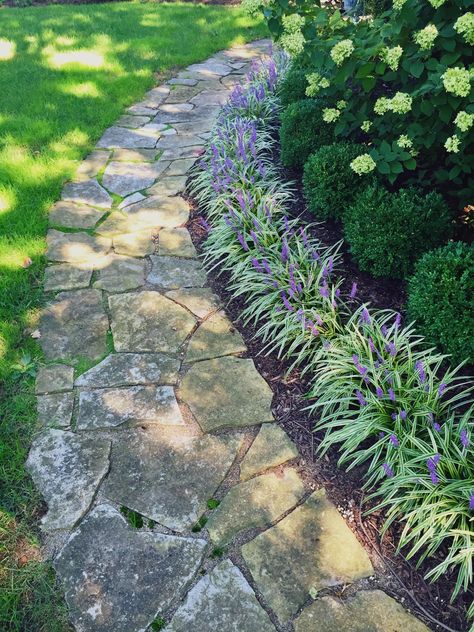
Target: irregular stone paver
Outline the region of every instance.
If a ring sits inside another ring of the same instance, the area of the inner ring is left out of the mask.
[[[162,197],[173,196],[185,190],[185,188],[187,177],[183,176],[170,177],[166,175],[159,179],[157,183],[147,190],[148,193]]]
[[[187,71],[191,73],[197,73],[206,76],[213,75],[224,76],[231,73],[232,69],[228,64],[211,61],[201,63],[193,64],[187,68]]]
[[[188,78],[186,77],[186,73],[180,73],[177,77],[173,78],[167,82],[170,85],[178,85],[193,86],[197,84],[198,83],[197,79]]]
[[[147,197],[140,193],[141,192],[137,192],[130,195],[123,199],[121,203],[118,206],[119,209],[122,209],[132,204],[143,201]]]
[[[160,106],[159,109],[160,111],[173,114],[176,113],[190,112],[193,108],[193,104],[187,103],[175,103],[173,104],[165,104]]]
[[[242,546],[242,554],[259,589],[282,623],[289,620],[307,600],[310,590],[317,590],[338,584],[347,583],[371,575],[373,569],[367,554],[334,506],[327,500],[324,490],[318,490],[302,505],[297,508],[275,526],[259,535],[254,540]]]
[[[145,283],[145,262],[141,260],[117,254],[109,254],[99,272],[99,279],[93,283],[94,288],[101,289],[111,292],[122,292],[140,287]]]
[[[84,205],[78,205],[71,202],[59,201],[52,208],[49,214],[49,223],[55,225],[73,228],[81,228],[86,229],[93,228],[95,225],[104,214],[104,210],[100,210]]]
[[[261,528],[270,526],[275,520],[294,507],[304,495],[304,485],[294,469],[287,469],[280,475],[272,473],[259,476],[251,480],[237,485],[230,490],[217,508],[211,512],[207,525],[212,541],[218,545],[224,545],[229,543],[235,535],[244,530],[251,528]]]
[[[196,159],[203,154],[203,146],[195,146],[191,145],[191,146],[176,147],[168,148],[163,151],[162,158],[164,160],[191,159],[190,158]],[[202,133],[200,126],[196,126],[195,124],[188,123],[179,124],[179,133],[182,133],[181,129],[191,131],[193,125],[193,133]],[[176,128],[178,128],[178,124],[176,124]]]
[[[200,86],[193,85],[195,86],[176,86],[172,88],[169,95],[166,99],[165,103],[181,103],[189,101],[198,94],[201,90]]]
[[[283,430],[277,424],[267,424],[262,426],[256,438],[240,465],[240,476],[241,480],[245,480],[258,473],[266,469],[280,465],[298,456],[298,450]]]
[[[75,386],[101,388],[143,384],[158,384],[163,385],[176,383],[178,378],[179,360],[168,355],[156,353],[141,354],[125,353],[115,353],[108,356],[101,362],[78,377],[75,382]]]
[[[71,392],[55,393],[41,395],[37,397],[37,405],[38,421],[41,426],[48,427],[60,427],[65,428],[70,426],[72,417],[74,401],[74,394]]]
[[[174,151],[178,148],[189,147],[204,147],[204,142],[198,136],[190,135],[183,135],[181,136],[162,136],[159,140],[157,144],[157,148],[160,149]]]
[[[224,105],[228,98],[230,93],[226,90],[210,90],[202,92],[197,95],[191,99],[191,102],[199,106],[208,105]]]
[[[79,408],[77,422],[77,428],[81,430],[114,427],[126,422],[135,423],[183,424],[184,422],[172,386],[131,386],[129,387],[99,389],[81,392],[79,398]]]
[[[220,427],[236,427],[253,425],[273,421],[271,410],[272,392],[268,385],[256,370],[252,360],[232,357],[225,357],[194,364],[183,380],[180,391],[180,396],[190,407],[199,424],[204,431],[208,432]]]
[[[406,612],[400,604],[380,590],[362,591],[342,602],[328,595],[317,600],[298,617],[295,623],[295,632],[315,632],[324,621],[324,632],[430,632],[426,626],[410,614]]]
[[[128,525],[124,517],[110,505],[98,505],[82,523],[79,528],[69,539],[55,562],[55,566],[64,586],[72,621],[78,632],[143,632],[159,613],[167,608],[183,592],[194,576],[204,555],[206,544],[204,540],[165,535],[161,533],[137,530]]]
[[[54,365],[44,366],[39,368],[36,378],[35,394],[60,393],[67,391],[72,390],[73,386],[73,381],[74,371],[73,367],[63,364],[56,364]]]
[[[26,465],[37,487],[48,505],[48,511],[41,521],[43,530],[71,529],[90,507],[97,488],[109,469],[110,442],[95,436],[77,435],[69,431],[51,429],[40,433],[33,442]]]
[[[96,177],[97,175],[106,165],[110,155],[110,151],[98,150],[94,150],[82,161],[78,168],[74,179],[75,181],[86,180]]]
[[[117,235],[113,237],[113,245],[116,253],[136,257],[143,257],[154,252],[155,250],[155,238],[156,231],[152,229],[147,229],[137,232]]]
[[[210,288],[188,288],[184,289],[179,289],[170,291],[166,293],[166,296],[183,306],[200,318],[204,318],[213,312],[215,312],[221,305],[219,297],[214,294]]]
[[[145,95],[143,102],[145,104],[149,107],[157,108],[167,97],[170,93],[170,86],[162,85],[154,88],[148,91]]]
[[[195,260],[177,257],[163,256],[151,256],[152,266],[151,272],[147,275],[147,281],[160,287],[167,289],[175,289],[183,287],[201,287],[206,284],[207,280],[206,274],[200,263]]]
[[[167,169],[166,174],[170,176],[182,176],[188,173],[195,163],[196,159],[192,158],[190,159],[176,160],[172,162],[169,168]]]
[[[110,162],[107,166],[102,179],[103,185],[107,190],[123,197],[135,192],[145,189],[151,186],[168,165],[166,162],[159,161],[154,163],[118,162]]]
[[[90,284],[92,274],[92,270],[83,270],[72,265],[68,264],[57,264],[59,265],[48,266],[45,271],[44,288],[46,292],[50,291],[67,290],[87,288]]]
[[[140,115],[135,115],[129,114],[127,115],[123,115],[118,119],[117,124],[118,126],[131,128],[133,129],[138,128],[144,125],[150,121],[150,116]]]
[[[187,427],[161,427],[155,426],[146,430],[140,429],[121,434],[113,447],[111,470],[104,487],[104,494],[113,501],[127,506],[171,529],[180,532],[190,528],[206,510],[207,503],[227,474],[242,443],[241,436],[197,436]]]
[[[192,362],[210,359],[222,356],[246,352],[247,349],[241,335],[227,317],[223,311],[212,315],[202,323],[193,335],[189,343],[186,356],[186,362]]]
[[[153,162],[161,151],[156,149],[128,149],[118,148],[113,151],[113,161],[136,162]]]
[[[94,179],[84,181],[67,183],[63,188],[62,197],[63,200],[98,207],[104,209],[109,209],[112,204],[112,199],[105,189]]]
[[[141,202],[129,206],[119,212],[114,212],[97,228],[97,232],[103,235],[114,235],[126,233],[132,233],[151,228],[155,229],[160,227],[167,228],[179,227],[186,223],[189,217],[190,206],[184,199],[164,196],[163,197],[153,196]]]
[[[197,255],[195,248],[190,235],[186,228],[163,228],[159,234],[159,238],[158,255],[168,255],[180,257],[195,258]]]
[[[275,628],[267,615],[258,602],[252,589],[239,569],[229,560],[225,560],[217,565],[210,573],[201,579],[192,589],[174,616],[169,626],[163,632],[275,632]]]
[[[90,269],[97,265],[104,257],[111,248],[111,240],[100,236],[92,236],[86,233],[64,233],[50,228],[47,234],[47,258],[52,261],[65,262],[75,264],[82,264],[80,267],[84,269]]]
[[[153,116],[156,112],[156,108],[149,107],[142,103],[137,103],[128,108],[126,111],[134,115]]]
[[[172,301],[156,292],[150,291],[145,291],[133,294],[118,295],[109,297],[109,305],[112,316],[112,329],[115,347],[116,351],[158,351],[168,353],[176,353],[194,327],[196,322],[189,312]]]
[[[150,149],[155,147],[157,140],[157,134],[152,130],[147,130],[139,129],[135,130],[117,126],[113,126],[105,131],[105,132],[96,147],[129,149],[146,148]]]
[[[51,360],[58,359],[71,359],[79,356],[94,359],[104,355],[106,351],[106,333],[108,329],[108,319],[103,308],[101,294],[98,290],[89,289],[70,292],[63,292],[59,294],[54,302],[42,312],[40,322],[41,337],[39,341],[46,358]]]

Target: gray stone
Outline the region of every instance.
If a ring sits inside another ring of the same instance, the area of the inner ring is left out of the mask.
[[[180,136],[179,135],[169,136],[162,136],[158,142],[157,148],[165,150],[167,149],[172,150],[183,147],[196,147],[194,148],[204,147],[204,142],[199,137],[194,135],[189,134]]]
[[[166,296],[183,306],[200,318],[205,318],[211,313],[216,311],[221,305],[219,297],[214,294],[210,288],[190,288],[186,289],[180,289],[171,291],[166,293]]]
[[[207,501],[212,497],[232,466],[242,442],[242,436],[198,436],[188,427],[155,427],[139,429],[120,434],[113,447],[111,470],[105,485],[104,494],[113,501],[127,506],[175,531],[181,532],[192,527],[207,508]]]
[[[189,172],[196,162],[197,158],[192,158],[190,159],[176,160],[172,162],[169,168],[167,169],[166,174],[168,176],[181,176],[185,175]]]
[[[201,360],[206,360],[232,354],[242,353],[247,350],[241,334],[236,330],[231,321],[226,317],[225,313],[221,311],[212,315],[202,323],[192,337],[189,343],[186,356],[186,362],[193,362]]]
[[[174,289],[184,287],[202,287],[207,281],[206,275],[200,263],[196,260],[177,257],[163,256],[151,256],[152,269],[147,278],[148,282],[167,289]]]
[[[369,557],[364,549],[336,509],[326,498],[324,490],[321,489],[311,495],[306,502],[273,527],[242,547],[242,554],[259,589],[282,623],[286,623],[306,602],[311,591],[348,583],[372,574],[373,570]]]
[[[73,386],[73,381],[74,371],[73,367],[63,364],[54,364],[56,365],[41,366],[36,377],[35,394],[60,393],[72,390]]]
[[[162,104],[164,100],[169,96],[170,90],[169,86],[162,85],[152,89],[146,93],[142,103],[149,107],[156,108]]]
[[[134,115],[131,114],[127,115],[122,115],[116,123],[118,126],[136,129],[144,125],[150,121],[150,116],[140,115]]]
[[[94,150],[81,162],[76,172],[74,180],[76,181],[83,180],[87,180],[91,178],[95,178],[98,174],[106,165],[110,155],[109,151]]]
[[[222,561],[207,575],[202,578],[189,592],[184,602],[178,609],[169,625],[165,628],[164,632],[276,632],[275,628],[267,615],[258,602],[252,589],[239,569],[229,560]]]
[[[121,148],[113,150],[113,161],[134,162],[153,162],[156,158],[156,157],[160,152],[160,150],[154,149],[119,149]]]
[[[130,387],[99,389],[81,392],[79,398],[79,409],[77,423],[77,429],[82,430],[113,427],[126,423],[158,423],[163,425],[184,423],[172,386],[131,386]]]
[[[123,199],[121,203],[118,206],[119,209],[122,209],[132,204],[143,201],[147,197],[140,193],[141,192],[137,192],[130,195]]]
[[[144,284],[145,278],[145,261],[117,254],[110,254],[99,272],[99,279],[93,283],[95,288],[105,290],[109,292],[123,292],[140,287]]]
[[[48,511],[41,521],[43,530],[72,529],[90,507],[97,489],[109,469],[110,442],[95,436],[77,435],[69,431],[50,429],[37,436],[33,442],[26,465],[27,468],[48,506]]]
[[[192,64],[186,70],[192,73],[198,73],[204,76],[210,76],[214,75],[223,76],[230,74],[232,72],[232,68],[228,64],[211,61],[205,61],[207,62]]]
[[[197,119],[215,120],[217,117],[221,108],[218,106],[211,106],[204,108],[191,108],[186,111],[159,111],[153,120],[153,122],[170,124],[181,123],[199,120]],[[169,107],[172,108],[171,104]]]
[[[104,214],[104,210],[98,210],[89,206],[83,205],[77,205],[71,202],[59,201],[52,208],[49,214],[49,223],[53,225],[62,226],[73,228],[82,228],[86,229],[93,228],[95,225]]]
[[[189,103],[174,103],[172,104],[165,104],[160,106],[159,109],[162,112],[173,114],[186,112],[190,112],[193,108],[193,105]]]
[[[185,189],[187,177],[185,176],[169,177],[166,175],[159,179],[157,183],[147,190],[149,194],[158,196],[160,197],[173,196],[184,191]]]
[[[72,623],[78,632],[144,632],[159,613],[170,607],[183,593],[199,568],[206,548],[206,542],[201,539],[179,537],[155,532],[137,530],[130,526],[119,512],[110,506],[103,504],[95,508],[70,537],[55,562],[55,567],[63,585]]]
[[[156,144],[158,136],[156,132],[149,130],[138,129],[134,130],[122,127],[114,126],[107,129],[98,143],[97,147],[130,149],[145,148],[154,148]]]
[[[403,607],[390,597],[380,590],[361,591],[344,601],[328,596],[322,597],[306,608],[296,620],[295,625],[296,632],[313,632],[320,627],[321,622],[324,622],[324,632],[429,632],[428,628],[413,616],[405,611]]]
[[[176,353],[192,330],[196,322],[189,312],[172,301],[156,292],[148,291],[131,294],[109,296],[109,304],[112,316],[112,327],[115,349],[119,351],[144,352],[148,351],[152,352],[156,351],[168,353]]]
[[[112,353],[101,362],[78,377],[75,382],[75,386],[84,387],[101,388],[145,384],[157,384],[164,385],[177,383],[180,361],[168,355],[156,353],[139,354],[129,353]]]
[[[268,424],[262,426],[259,433],[243,460],[240,466],[240,479],[244,480],[269,468],[278,466],[298,456],[298,451],[285,432],[277,424]]]
[[[232,357],[225,357],[194,364],[183,380],[180,392],[181,399],[189,405],[203,431],[208,432],[221,427],[236,427],[254,425],[274,420],[271,412],[272,392],[268,385],[256,370],[252,360]]]
[[[195,160],[199,158],[203,153],[203,146],[176,146],[164,150],[162,157],[163,160],[167,160],[188,159],[192,158]],[[182,124],[187,126],[189,124]]]
[[[171,89],[169,95],[166,99],[165,103],[168,104],[181,103],[189,101],[200,92],[201,88],[194,86],[176,86]]]
[[[207,525],[212,541],[217,545],[227,545],[239,532],[252,528],[257,528],[261,529],[269,526],[298,503],[304,495],[304,486],[297,473],[292,469],[287,469],[281,474],[269,473],[260,476],[231,488],[218,507],[211,513]]]
[[[191,99],[191,102],[198,106],[217,105],[223,105],[227,102],[230,92],[224,88],[221,90],[212,90],[202,92]]]
[[[198,257],[190,235],[186,228],[165,228],[160,231],[159,236],[158,254],[189,258],[193,258]]]
[[[62,193],[62,199],[80,204],[85,204],[105,209],[110,209],[112,205],[112,199],[105,189],[94,179],[84,181],[67,183],[64,187]]]
[[[128,108],[127,110],[130,114],[138,116],[153,116],[156,112],[156,108],[149,107],[142,103],[137,103]]]
[[[123,197],[135,192],[145,189],[151,186],[159,176],[169,165],[165,162],[160,161],[152,163],[142,163],[110,162],[105,170],[102,181],[105,188],[114,193]]]
[[[198,83],[197,79],[188,78],[185,76],[178,76],[168,81],[169,86],[170,85],[174,85],[193,86],[197,84]]]
[[[59,265],[48,266],[45,271],[44,288],[46,292],[52,291],[67,290],[86,288],[89,286],[92,274],[92,270],[82,270],[70,264],[57,264]]]
[[[49,260],[77,264],[82,269],[91,269],[100,264],[111,247],[112,243],[110,239],[98,236],[92,236],[86,233],[64,233],[53,229],[49,229],[46,238],[48,247],[46,255]]]
[[[199,119],[195,120],[192,120],[188,122],[179,123],[175,123],[174,126],[176,130],[179,135],[195,135],[200,136],[203,132],[207,132],[212,129],[214,124],[213,120],[205,119]],[[169,153],[165,152],[164,157],[169,157]],[[175,156],[178,157],[189,157],[187,156]],[[202,154],[202,148],[201,151]]]
[[[40,325],[41,337],[39,341],[45,356],[48,360],[61,359],[70,359],[82,356],[91,359],[95,359],[104,355],[106,351],[106,333],[108,329],[108,319],[103,309],[101,294],[98,290],[89,289],[70,292],[61,292],[50,306],[44,309],[41,315]]]
[[[117,235],[113,237],[113,245],[116,253],[136,257],[142,257],[155,252],[155,237],[158,233],[151,229],[146,229],[138,232]]]
[[[74,394],[71,392],[55,393],[40,395],[37,398],[37,406],[38,420],[40,425],[46,427],[59,427],[66,428],[70,426],[72,417],[74,402]]]

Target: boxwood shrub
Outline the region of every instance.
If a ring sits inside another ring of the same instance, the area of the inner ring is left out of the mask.
[[[354,178],[354,173],[350,167],[351,161],[367,150],[363,145],[345,142],[341,142],[323,146],[310,156],[304,166],[304,174],[303,179],[304,195],[309,208],[318,218],[325,219],[330,218],[341,219],[345,208],[353,201],[358,192],[367,186],[367,180],[362,178]]]
[[[323,145],[331,144],[334,140],[332,127],[322,121],[322,111],[327,103],[321,99],[305,99],[300,101],[290,104],[282,114],[280,134],[281,152],[281,158],[283,165],[289,168],[302,168],[310,154]]]
[[[296,66],[292,66],[279,86],[278,92],[282,106],[286,107],[292,103],[306,99],[306,94],[307,82],[306,75],[310,72],[308,71]]]
[[[416,320],[420,332],[432,343],[438,344],[444,352],[452,354],[454,362],[465,360],[474,364],[474,244],[454,242],[427,253],[417,263],[414,275],[409,279],[407,308],[409,317]]]
[[[347,208],[343,217],[344,233],[352,254],[360,269],[378,276],[405,278],[411,273],[415,262],[423,253],[446,242],[451,234],[452,227],[451,214],[446,204],[440,194],[433,192],[423,195],[413,188],[401,189],[394,194],[379,184],[371,184],[358,195],[354,203]]]

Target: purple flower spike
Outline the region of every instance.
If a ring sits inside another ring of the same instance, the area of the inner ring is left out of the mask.
[[[384,397],[384,393],[381,387],[377,386],[376,389],[376,394],[379,399],[382,399]]]
[[[401,322],[401,317],[400,313],[397,312],[395,319],[395,327],[397,330],[400,326]]]
[[[355,299],[357,292],[358,287],[356,282],[353,282],[350,294],[350,298],[353,299]]]
[[[397,401],[396,400],[395,394],[392,388],[390,388],[388,389],[389,399],[393,402]]]
[[[249,249],[247,244],[242,234],[242,233],[238,232],[237,235],[238,240],[241,245],[243,249],[243,250],[247,252]]]
[[[427,463],[427,467],[430,474],[431,481],[435,485],[439,483],[439,479],[437,475],[436,469],[438,464],[440,460],[440,456],[441,455],[437,454],[433,457],[428,459],[426,463]]]
[[[397,353],[397,351],[394,343],[392,341],[385,346],[387,352],[393,357],[395,357]]]
[[[398,447],[399,447],[399,442],[396,436],[397,435],[392,434],[389,439],[393,446]]]
[[[367,405],[367,403],[360,390],[356,390],[355,393],[359,403],[362,407]]]
[[[289,251],[288,244],[285,238],[283,238],[282,243],[281,258],[281,260],[284,264],[288,259],[289,255]]]
[[[211,227],[209,223],[202,217],[200,219],[200,223],[205,230],[209,232],[211,229]]]
[[[470,441],[467,430],[466,429],[462,429],[460,435],[460,439],[463,446],[463,447],[468,448],[470,443]]]
[[[385,473],[388,478],[392,478],[394,475],[394,473],[392,469],[388,463],[383,463],[382,467],[383,467]]]
[[[286,292],[281,292],[280,296],[285,307],[288,311],[294,311],[294,308],[289,301],[285,293]]]
[[[253,267],[259,272],[261,273],[264,272],[259,262],[256,258],[252,258],[251,262],[252,262]]]
[[[383,336],[387,336],[388,330],[386,326],[384,324],[381,328],[381,331]]]
[[[403,410],[401,411],[400,412],[400,417],[402,420],[406,420],[407,416],[407,411]]]
[[[433,427],[436,432],[440,432],[441,431],[441,427],[439,423],[438,422],[434,422],[433,425]]]
[[[369,313],[366,307],[364,307],[361,313],[361,321],[366,324],[371,324],[371,318]]]
[[[474,492],[473,492],[470,497],[469,505],[469,509],[472,513],[474,510]]]
[[[323,296],[325,298],[329,298],[329,289],[327,285],[319,287],[319,291],[322,297]]]
[[[391,419],[394,421],[398,420],[397,419],[397,415],[394,411],[392,414],[391,412]]]
[[[369,347],[372,353],[377,353],[376,348],[371,337],[368,338]]]
[[[425,383],[426,379],[426,375],[425,370],[423,364],[419,359],[415,364],[415,367],[419,377],[421,384]]]
[[[441,383],[438,389],[438,396],[441,397],[445,391],[447,386],[445,383]]]

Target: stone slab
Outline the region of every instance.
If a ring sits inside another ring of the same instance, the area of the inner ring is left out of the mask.
[[[46,292],[53,291],[79,289],[86,288],[90,285],[92,270],[83,270],[73,265],[64,263],[47,267],[45,271],[44,288]]]
[[[168,166],[167,162],[160,161],[151,163],[121,162],[118,161],[109,163],[104,173],[102,181],[105,188],[111,192],[124,197],[132,193],[143,190],[151,186],[159,176]]]
[[[191,102],[198,106],[219,105],[224,105],[227,101],[231,92],[223,87],[221,90],[212,90],[204,91],[200,93],[191,99]]]
[[[321,622],[324,622],[324,632],[430,632],[427,627],[404,609],[400,604],[380,590],[360,591],[355,596],[342,601],[327,595],[317,600],[302,612],[295,622],[295,632],[313,632],[320,627]]]
[[[172,104],[168,104],[160,105],[159,110],[162,112],[173,114],[178,113],[189,112],[193,109],[193,105],[188,103],[174,103]]]
[[[156,292],[150,291],[139,292],[139,293],[109,296],[109,305],[112,316],[112,329],[116,351],[147,352],[154,352],[177,353],[183,343],[194,327],[196,322],[193,316],[186,310],[172,301]]]
[[[198,63],[190,65],[187,69],[188,72],[193,73],[198,73],[204,76],[211,76],[215,75],[220,76],[224,76],[230,74],[233,70],[228,64],[211,61],[205,61],[207,62]]]
[[[162,256],[151,256],[152,268],[147,277],[147,282],[166,289],[173,289],[191,287],[201,287],[205,285],[207,281],[206,274],[199,261],[191,259],[185,259],[180,257]]]
[[[118,206],[119,209],[122,209],[132,204],[143,201],[147,197],[140,193],[141,192],[137,192],[130,195],[123,199],[121,203]]]
[[[204,318],[213,312],[217,311],[221,305],[219,297],[214,294],[210,288],[187,288],[174,290],[167,292],[166,296],[181,305],[185,307],[199,318]]]
[[[189,232],[186,228],[165,228],[160,231],[159,235],[158,254],[172,256],[190,258],[196,258],[197,254]]]
[[[78,168],[74,179],[75,181],[86,180],[96,177],[101,170],[106,166],[110,155],[110,151],[98,150],[94,150],[81,162]]]
[[[177,382],[180,364],[179,360],[165,354],[153,353],[142,354],[126,353],[112,353],[98,364],[84,373],[76,379],[75,385],[79,387],[104,388],[135,385],[146,385],[150,384],[171,385]]]
[[[26,464],[27,469],[48,505],[48,512],[41,520],[42,528],[47,531],[73,528],[90,507],[98,486],[108,471],[109,463],[110,442],[95,436],[77,435],[69,431],[50,429],[43,432],[34,439]]]
[[[138,232],[128,233],[113,236],[113,246],[116,253],[129,256],[138,257],[143,257],[155,252],[155,237],[159,232],[152,229],[146,229]]]
[[[269,526],[285,513],[292,509],[302,498],[305,490],[302,481],[294,469],[287,469],[281,474],[270,473],[262,475],[232,487],[216,509],[210,513],[207,526],[212,542],[220,546],[227,545],[239,532],[253,528],[261,529]]]
[[[73,412],[74,400],[74,393],[70,392],[54,393],[39,395],[37,398],[37,411],[39,424],[44,427],[54,427],[65,428],[70,427]]]
[[[267,424],[262,426],[255,440],[242,461],[240,467],[240,476],[241,480],[247,480],[252,476],[269,468],[278,466],[298,456],[298,450],[283,430],[277,424]]]
[[[145,281],[145,263],[143,259],[138,259],[116,254],[109,254],[106,260],[100,269],[98,280],[94,282],[93,287],[99,289],[105,290],[112,293],[119,292],[124,292],[128,290],[135,289],[143,285]]]
[[[103,309],[101,293],[97,290],[91,289],[85,289],[72,292],[63,292],[57,295],[56,300],[48,307],[42,311],[40,322],[41,337],[39,342],[47,360],[64,359],[72,359],[78,357],[85,357],[91,359],[95,359],[104,355],[106,351],[106,333],[108,329],[108,319]]]
[[[188,404],[202,429],[207,432],[223,427],[237,427],[255,425],[265,422],[273,421],[271,406],[273,393],[268,385],[256,370],[252,360],[232,357],[225,357],[194,364],[183,379],[180,391],[180,397]]]
[[[165,150],[167,149],[172,150],[183,147],[204,147],[204,142],[198,136],[189,134],[180,136],[178,135],[167,136],[163,136],[158,140],[157,148]]]
[[[200,92],[201,88],[198,86],[196,86],[197,80],[195,86],[183,85],[177,85],[173,86],[165,102],[167,104],[182,103],[190,101],[194,97]]]
[[[90,269],[100,262],[111,248],[111,240],[100,236],[92,236],[86,233],[64,233],[53,229],[49,229],[46,237],[48,248],[46,252],[48,260],[76,264],[80,264],[80,269]]]
[[[43,366],[39,368],[36,378],[35,393],[37,394],[56,393],[62,393],[73,389],[73,383],[74,371],[73,367],[63,364],[57,364],[53,365]]]
[[[229,560],[222,561],[207,575],[202,578],[189,592],[184,602],[178,609],[169,625],[165,628],[164,632],[277,632],[268,616],[258,602],[252,589],[239,569]]]
[[[198,158],[192,158],[188,159],[183,159],[175,160],[171,163],[166,172],[166,176],[182,176],[187,174],[196,162]]]
[[[155,184],[146,191],[151,195],[155,195],[161,197],[173,196],[184,191],[185,189],[187,177],[183,176],[170,177],[166,174],[158,180],[156,184]]]
[[[236,329],[233,324],[222,311],[213,314],[201,324],[193,335],[188,345],[186,356],[186,362],[193,362],[215,358],[222,356],[242,353],[247,350],[246,346],[241,335]]]
[[[192,158],[195,160],[203,154],[203,146],[195,146],[191,145],[182,147],[178,146],[165,149],[161,158],[164,160],[190,159]],[[191,129],[188,124],[181,124],[187,127],[184,129]],[[195,133],[203,133],[196,129],[195,128]]]
[[[77,429],[83,430],[114,427],[127,423],[139,424],[144,423],[155,423],[165,425],[184,424],[184,423],[172,386],[130,386],[130,387],[98,389],[82,391],[79,396],[79,408],[77,422]]]
[[[114,126],[107,129],[98,143],[96,147],[103,148],[109,148],[114,149],[118,148],[125,149],[129,149],[146,148],[151,149],[155,147],[159,135],[155,131],[139,129],[135,130],[117,126]]]
[[[160,612],[169,608],[184,592],[198,570],[206,548],[206,543],[203,539],[177,537],[156,532],[138,530],[131,527],[120,513],[109,505],[102,504],[95,508],[68,540],[54,564],[63,585],[72,623],[78,632],[144,632]]]
[[[197,119],[186,122],[172,124],[179,135],[193,135],[200,136],[204,132],[210,132],[214,125],[214,121],[211,119]],[[170,149],[165,151],[164,157],[169,158],[172,154],[172,149]],[[190,150],[193,151],[192,155],[198,155],[203,152],[202,151]],[[185,155],[184,155],[176,157],[190,157]],[[181,150],[187,149],[186,147],[182,147]]]
[[[112,199],[105,189],[94,179],[84,181],[67,183],[64,187],[62,193],[62,200],[93,206],[104,209],[110,209],[112,205]]]
[[[351,582],[371,575],[373,571],[368,555],[336,509],[326,498],[324,490],[317,490],[306,501],[275,526],[259,535],[254,540],[242,546],[242,554],[253,577],[264,598],[284,625],[306,602],[311,591]]]
[[[125,115],[122,115],[118,120],[116,124],[117,126],[130,128],[135,129],[141,127],[150,121],[150,116],[140,115],[136,115],[129,114]]]
[[[166,228],[178,227],[183,225],[189,220],[190,205],[182,198],[178,197],[156,196],[152,196],[141,202],[129,206],[119,212],[114,212],[98,227],[97,232],[102,235],[113,235],[123,233],[132,233],[147,229]]]
[[[51,209],[49,215],[49,223],[52,225],[62,226],[70,228],[89,229],[94,227],[95,225],[104,214],[104,210],[99,210],[86,205],[79,205],[72,202],[62,201],[58,201]]]
[[[113,151],[112,157],[114,161],[133,162],[153,162],[161,151],[156,149],[124,149],[118,148]]]
[[[235,459],[242,442],[242,436],[198,436],[187,427],[166,427],[152,426],[145,430],[140,428],[120,434],[114,443],[111,469],[104,488],[104,495],[115,502],[123,504],[173,530],[180,532],[190,529],[207,509],[207,503],[226,476]]]
[[[140,102],[133,105],[127,109],[128,113],[138,116],[153,116],[156,112],[157,108],[150,107]]]
[[[182,76],[178,75],[178,76],[169,80],[168,83],[170,85],[175,85],[192,86],[197,85],[198,81],[197,79],[187,78],[186,76]]]
[[[154,88],[150,90],[146,93],[144,98],[142,102],[149,107],[157,108],[167,98],[170,93],[170,86],[162,85]]]

